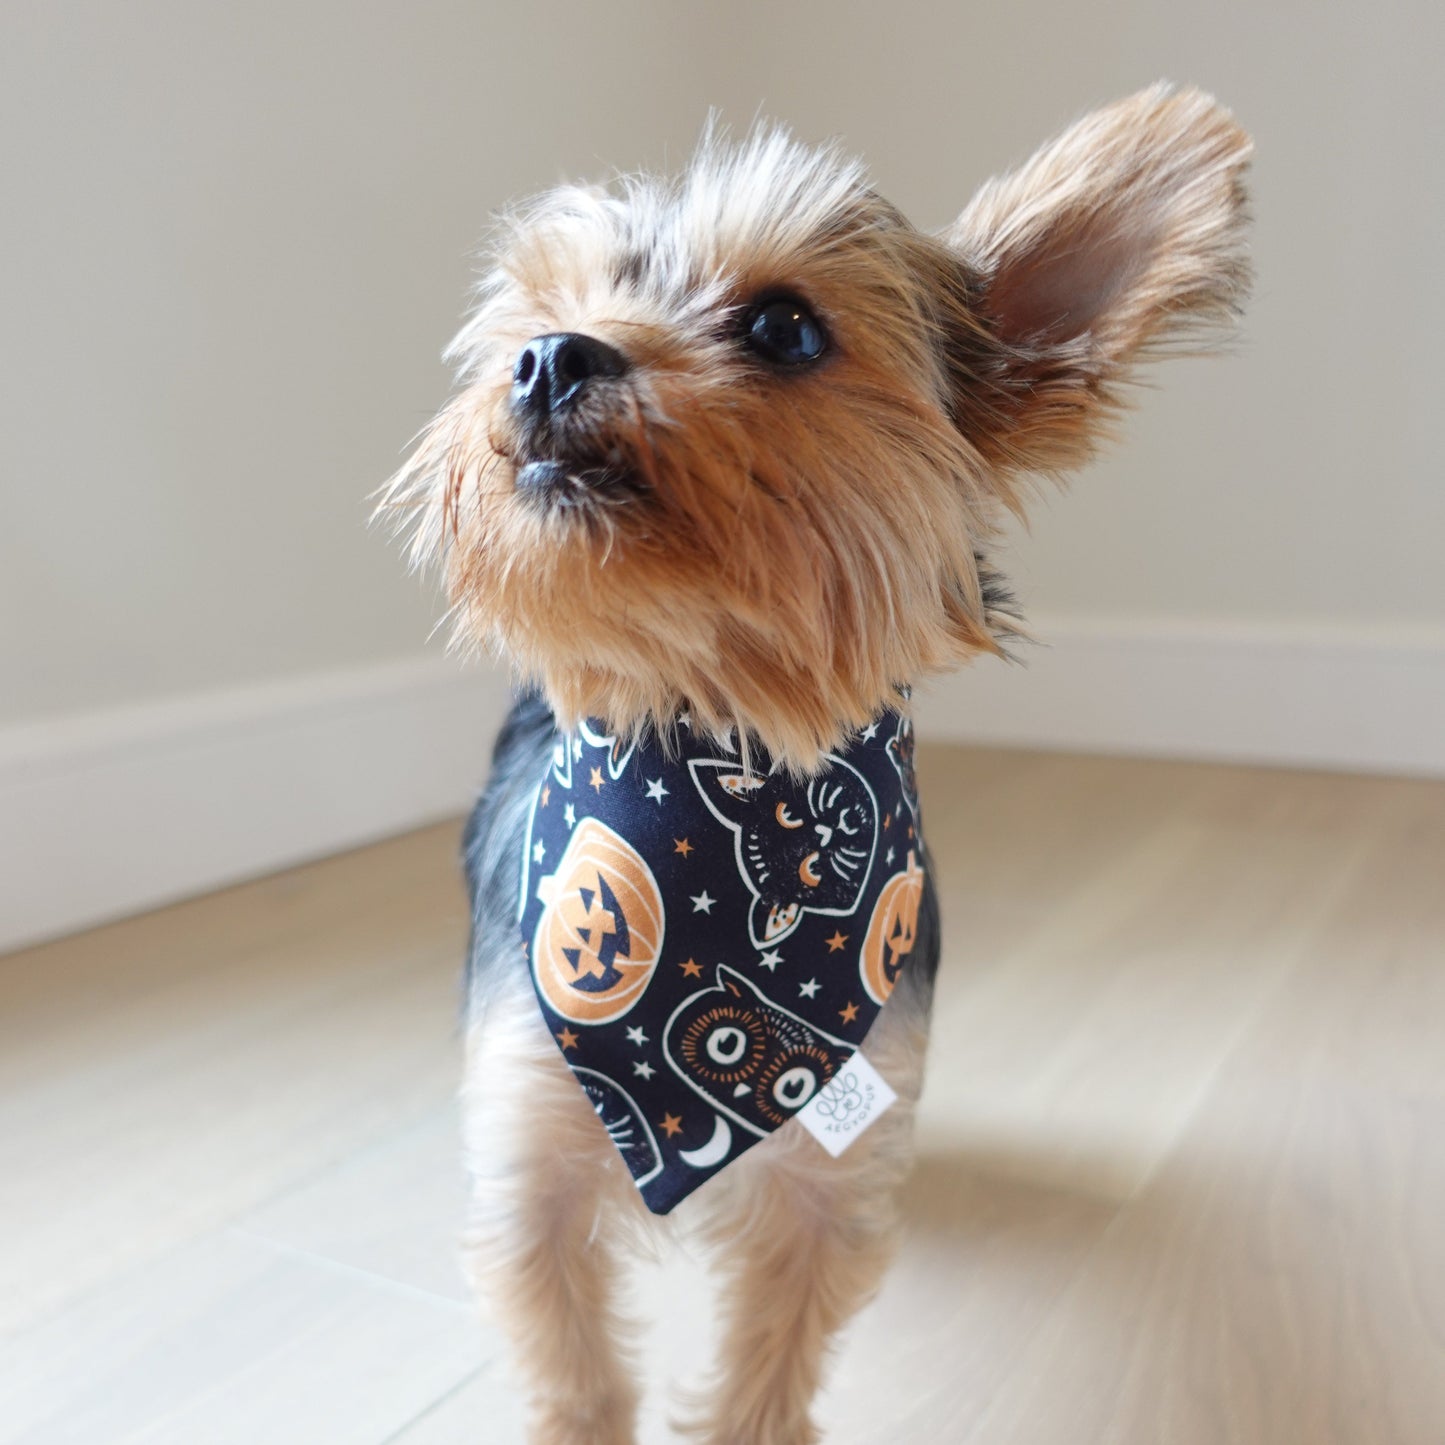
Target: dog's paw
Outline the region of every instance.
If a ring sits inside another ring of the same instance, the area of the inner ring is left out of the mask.
[[[629,1401],[582,1410],[560,1408],[555,1405],[540,1405],[534,1409],[528,1434],[528,1445],[636,1445],[635,1421],[635,1402]]]
[[[690,1416],[671,1421],[674,1430],[683,1438],[694,1441],[698,1445],[818,1445],[822,1438],[820,1431],[807,1416],[766,1415],[743,1419],[722,1410],[708,1415]]]

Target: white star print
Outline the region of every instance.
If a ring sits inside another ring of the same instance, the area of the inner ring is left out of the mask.
[[[564,812],[564,820],[569,828],[575,826],[576,820],[575,808],[573,804],[569,802],[565,807]]]
[[[634,1074],[644,1079],[650,1079],[656,1071],[652,1066],[644,1061],[633,1064]]]
[[[780,953],[776,951],[770,951],[760,957],[759,962],[760,966],[767,968],[771,971],[775,971],[776,965],[782,961]]]
[[[670,792],[663,785],[661,777],[650,781],[646,790],[647,797],[661,805],[663,797],[668,796]]]
[[[689,711],[685,710],[678,715],[677,721],[679,725],[687,727],[691,730],[692,724],[692,718]]]
[[[876,720],[860,733],[861,740],[870,741],[876,737],[878,728]]]
[[[710,915],[710,909],[717,900],[710,897],[705,889],[700,895],[690,896],[692,902],[694,906],[694,912],[702,912]]]
[[[886,854],[886,862],[891,865],[894,860],[895,854],[895,849],[890,846]]]
[[[800,985],[800,994],[810,999],[814,997],[820,986],[815,978],[808,981]]]
[[[638,1045],[642,1045],[649,1041],[641,1025],[627,1028],[627,1035],[630,1041]]]
[[[542,841],[539,840],[533,848],[532,853],[535,864],[541,864],[545,856],[545,847]]]
[[[583,750],[583,746],[580,738],[575,738],[572,745],[574,759],[581,759]]]

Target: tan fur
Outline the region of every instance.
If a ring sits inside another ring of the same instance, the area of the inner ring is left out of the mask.
[[[466,1230],[466,1259],[473,1284],[510,1336],[533,1398],[532,1445],[631,1445],[637,1398],[630,1357],[618,1342],[626,1336],[613,1300],[619,1219],[644,1227],[646,1213],[619,1156],[549,1037],[525,974],[519,988],[497,1000],[470,1031],[463,1101],[472,1201]]]
[[[994,467],[1058,472],[1088,461],[1111,413],[1124,404],[1119,388],[1133,363],[1150,355],[1208,348],[1226,334],[1246,299],[1249,284],[1243,179],[1252,143],[1231,117],[1203,93],[1158,86],[1091,114],[1042,149],[1019,171],[984,185],[945,237],[973,272],[988,330],[1008,344],[1005,354],[985,354],[978,373],[995,384],[982,391],[964,374],[965,423]]]
[[[758,738],[788,764],[804,769],[908,683],[997,647],[1017,619],[985,609],[975,555],[990,546],[1002,508],[1019,510],[1018,472],[1074,466],[1087,457],[1137,356],[1232,312],[1245,289],[1240,179],[1250,148],[1241,130],[1205,96],[1154,89],[1085,119],[1013,176],[988,184],[944,237],[921,235],[870,189],[858,163],[766,131],[735,150],[710,137],[681,181],[629,178],[608,189],[570,187],[551,193],[503,222],[475,313],[450,349],[463,384],[391,486],[384,505],[414,516],[413,554],[422,561],[444,556],[459,640],[504,652],[547,692],[565,726],[595,714],[624,731],[672,714],[684,698],[702,724]],[[583,455],[627,463],[645,492],[640,501],[544,518],[516,499],[514,438],[506,406],[513,360],[533,335],[578,330],[617,346],[634,365],[620,404],[579,414],[573,428]],[[772,377],[742,356],[727,323],[765,287],[800,292],[817,308],[835,342],[826,363],[802,376]]]
[[[764,131],[735,149],[711,135],[682,179],[623,178],[609,188],[563,187],[504,220],[472,316],[452,346],[460,389],[424,434],[382,504],[410,519],[415,560],[443,560],[459,641],[501,651],[544,690],[563,727],[596,715],[614,732],[656,726],[686,705],[697,724],[760,744],[801,772],[915,681],[999,645],[1022,625],[991,580],[986,560],[1002,515],[1022,508],[1029,472],[1058,472],[1086,460],[1119,407],[1132,364],[1159,349],[1209,340],[1240,306],[1249,279],[1242,240],[1247,137],[1206,95],[1157,87],[1086,117],[1013,174],[988,183],[942,236],[920,234],[872,190],[856,161]],[[474,1195],[469,1238],[473,1276],[512,1336],[535,1398],[533,1441],[549,1445],[627,1445],[638,1400],[612,1299],[619,1238],[655,1227],[543,1026],[522,970],[471,1026],[465,1099]],[[792,1122],[745,1155],[670,1216],[716,1248],[723,1278],[724,1343],[713,1391],[694,1409],[693,1432],[712,1445],[795,1445],[818,1438],[808,1415],[830,1339],[878,1284],[892,1245],[926,1038],[926,1001],[905,977],[864,1045],[902,1101],[836,1162]],[[534,336],[579,331],[618,350],[631,369],[557,419],[559,459],[578,470],[576,506],[542,509],[516,485],[525,450],[508,404],[515,360]],[[805,298],[832,340],[818,365],[779,375],[744,350],[736,326],[749,305],[775,290]],[[620,490],[590,490],[578,479],[599,466],[627,478]]]
[[[839,1159],[831,1158],[793,1121],[741,1157],[663,1221],[648,1214],[609,1139],[547,1033],[526,975],[519,971],[470,1026],[463,1100],[465,1149],[472,1188],[465,1255],[473,1284],[511,1340],[533,1400],[532,1445],[631,1445],[638,1397],[631,1354],[617,1343],[635,1335],[613,1300],[621,1252],[650,1252],[649,1236],[675,1230],[713,1256],[721,1281],[722,1349],[707,1395],[691,1401],[683,1432],[709,1445],[798,1445],[818,1438],[808,1414],[834,1334],[876,1290],[897,1243],[899,1187],[910,1168],[914,1112],[922,1087],[927,1028],[926,988],[907,971],[861,1050],[896,1090],[899,1101]]]
[[[861,1050],[898,1092],[898,1101],[838,1159],[831,1159],[797,1122],[790,1122],[719,1175],[713,1188],[699,1193],[682,1224],[694,1223],[713,1248],[722,1282],[720,1304],[724,1335],[715,1378],[706,1403],[696,1404],[690,1432],[709,1445],[794,1445],[819,1438],[809,1416],[829,1346],[839,1329],[875,1292],[898,1243],[898,1192],[911,1166],[914,1113],[922,1085],[927,1031],[927,1002],[918,983],[906,974]]]

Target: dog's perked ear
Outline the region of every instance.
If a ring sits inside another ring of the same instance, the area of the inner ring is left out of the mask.
[[[960,427],[989,463],[1000,471],[1065,471],[1086,461],[1121,401],[1118,389],[1135,361],[1161,351],[1202,351],[1226,335],[1249,290],[1243,178],[1251,150],[1250,139],[1223,108],[1198,90],[1172,91],[1162,84],[1095,112],[1040,149],[1019,171],[987,182],[943,238],[963,268],[953,316],[944,316],[955,410]]]

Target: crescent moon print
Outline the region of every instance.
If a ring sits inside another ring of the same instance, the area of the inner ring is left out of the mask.
[[[741,772],[735,760],[695,759],[689,765],[695,785],[711,813],[734,833],[737,869],[753,899],[748,921],[750,940],[756,948],[769,949],[794,931],[805,913],[847,916],[855,910],[867,883],[877,845],[880,812],[874,792],[860,773],[835,755],[829,755],[830,769],[802,785],[779,771],[761,777]]]
[[[764,1136],[789,1120],[854,1052],[853,1046],[818,1029],[770,999],[739,973],[719,964],[714,985],[690,995],[671,1014],[663,1034],[663,1052],[671,1068],[694,1090],[725,1116],[755,1135]]]
[[[628,1093],[607,1076],[585,1067],[574,1066],[573,1071],[612,1141],[620,1152],[636,1184],[640,1187],[652,1181],[663,1169],[663,1160],[655,1138],[641,1111]]]
[[[696,1169],[712,1168],[724,1162],[732,1148],[732,1131],[726,1119],[719,1115],[714,1115],[714,1133],[706,1144],[695,1149],[679,1151],[679,1157],[690,1166]]]
[[[531,961],[538,992],[563,1019],[584,1024],[604,1024],[624,1016],[641,997],[654,973],[663,943],[665,916],[661,891],[647,862],[623,837],[597,819],[586,817],[576,826],[556,870],[539,883],[538,894],[544,904],[532,942]]]

